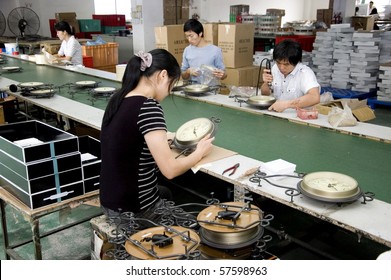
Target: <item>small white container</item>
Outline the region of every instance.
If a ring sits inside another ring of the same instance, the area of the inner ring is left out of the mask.
[[[4,43],[4,44],[6,50],[6,54],[12,55],[13,53],[14,52],[18,50],[16,50],[17,44],[15,43]]]
[[[127,65],[125,64],[120,64],[116,65],[116,80],[118,81],[122,81],[123,76]]]
[[[42,65],[47,64],[47,62],[44,54],[35,54],[35,60],[37,65]]]

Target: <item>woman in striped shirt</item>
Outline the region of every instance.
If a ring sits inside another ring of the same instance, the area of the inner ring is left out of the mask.
[[[160,103],[169,93],[175,82],[179,79],[181,71],[177,61],[168,51],[161,49],[156,49],[146,53],[140,52],[131,58],[127,64],[122,83],[122,88],[112,96],[105,111],[102,124],[101,135],[101,150],[102,161],[100,179],[100,200],[104,213],[110,218],[118,218],[122,212],[131,212],[138,218],[145,218],[151,220],[157,218],[153,212],[162,202],[159,190],[157,176],[158,169],[167,179],[171,179],[186,172],[211,151],[214,138],[206,137],[199,142],[195,151],[186,157],[175,158],[170,149],[167,136],[167,129],[163,111]]]

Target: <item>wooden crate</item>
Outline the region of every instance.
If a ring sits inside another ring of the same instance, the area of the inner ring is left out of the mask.
[[[110,43],[99,45],[91,46],[87,46],[83,45],[82,48],[82,55],[85,56],[89,56],[93,57],[93,67],[96,68],[110,65],[114,65],[118,64],[118,48],[119,44],[114,42],[108,42]]]

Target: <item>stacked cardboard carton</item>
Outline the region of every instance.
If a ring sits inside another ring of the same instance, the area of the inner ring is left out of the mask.
[[[67,12],[63,13],[55,13],[55,18],[57,22],[61,21],[65,21],[69,23],[73,28],[74,33],[80,33],[79,22],[77,21],[76,14],[75,12]]]
[[[164,25],[169,25],[182,24],[189,19],[189,0],[164,0],[163,3],[163,7]]]
[[[254,37],[254,23],[220,23],[218,26],[218,45],[222,50],[224,63],[226,67],[227,78],[222,82],[227,85],[242,86],[257,86],[259,67],[253,65]]]
[[[255,86],[257,81],[258,67],[253,65],[254,33],[254,23],[248,23],[244,24],[240,23],[204,23],[204,36],[206,41],[218,46],[222,49],[223,58],[226,68],[228,76],[223,82],[225,84],[239,86]],[[184,49],[189,45],[188,41],[185,37],[183,30],[183,24],[180,25],[167,25],[159,27],[155,27],[155,44],[156,48],[162,48],[167,50],[173,54],[181,66]]]

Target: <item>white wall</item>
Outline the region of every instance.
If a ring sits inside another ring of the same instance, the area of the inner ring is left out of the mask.
[[[225,22],[229,21],[229,10],[231,5],[235,5],[242,4],[250,6],[250,13],[259,14],[265,14],[267,8],[285,9],[286,14],[281,21],[286,22],[298,20],[316,20],[316,9],[328,9],[329,0],[279,0],[275,1],[245,0],[236,1],[228,0],[190,0],[193,5],[190,15],[194,12],[198,13],[202,19],[212,22],[216,22],[220,21]],[[78,19],[86,19],[91,18],[94,13],[94,0],[0,0],[0,8],[7,20],[9,12],[15,7],[26,6],[30,8],[37,14],[40,19],[40,28],[38,35],[50,37],[49,20],[55,18],[55,12],[76,12]],[[160,3],[156,6],[161,6],[162,0],[146,0],[150,2]],[[13,35],[7,27],[4,36]],[[355,2],[355,0],[334,0],[334,2],[347,1]],[[109,2],[114,0],[105,0]],[[144,11],[146,14],[148,11]]]
[[[38,32],[38,35],[50,37],[49,19],[54,19],[57,12],[76,12],[77,18],[80,19],[85,19],[92,18],[92,14],[94,13],[94,0],[0,0],[0,9],[5,17],[7,22],[9,13],[11,12],[11,10],[17,7],[27,7],[33,10],[38,16],[40,20],[40,28]],[[7,23],[7,27],[4,36],[15,36],[10,31]],[[106,0],[111,1],[113,0]]]

